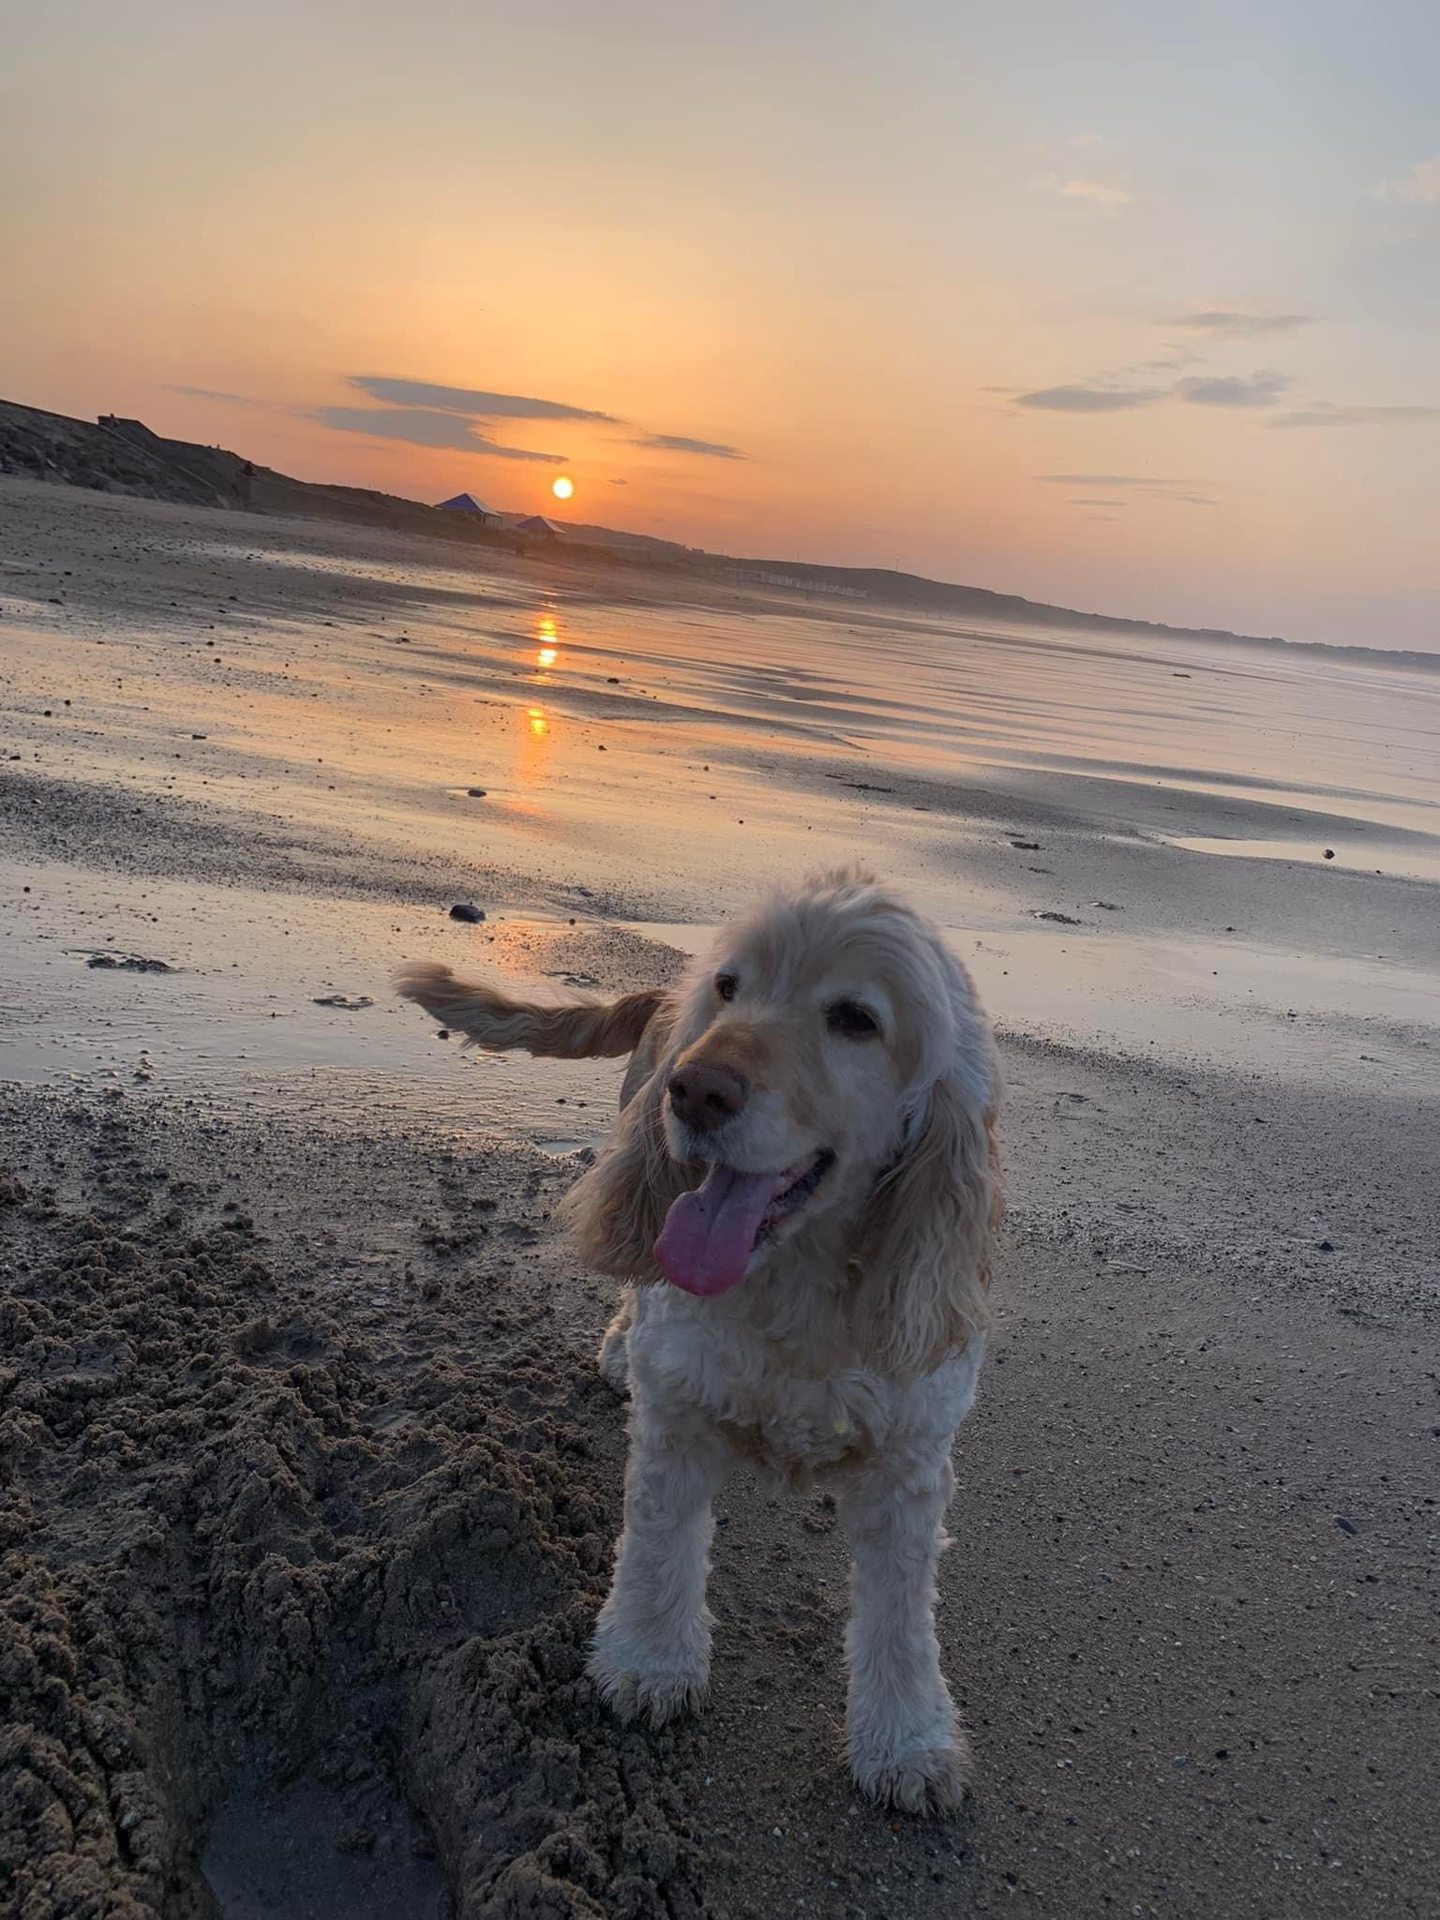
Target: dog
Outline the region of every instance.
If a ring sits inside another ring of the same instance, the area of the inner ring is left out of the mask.
[[[968,973],[933,925],[871,876],[846,870],[777,894],[728,930],[676,990],[634,992],[610,1004],[529,1006],[432,964],[407,967],[396,988],[477,1046],[565,1058],[630,1056],[615,1131],[561,1207],[587,1265],[627,1283],[599,1353],[601,1373],[632,1400],[623,1528],[588,1662],[598,1692],[620,1716],[660,1724],[700,1704],[708,1684],[712,1622],[705,1600],[715,1494],[740,1459],[801,1486],[817,1477],[832,1490],[853,1553],[846,1742],[851,1776],[868,1797],[910,1812],[951,1810],[966,1792],[970,1753],[941,1670],[934,1615],[943,1516],[953,1491],[952,1436],[972,1404],[985,1347],[990,1259],[1002,1209],[994,1127],[1001,1088],[992,1037]]]

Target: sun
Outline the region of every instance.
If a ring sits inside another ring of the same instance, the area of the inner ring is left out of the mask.
[[[573,497],[575,489],[574,481],[569,476],[560,476],[553,481],[551,491],[557,500],[566,501]]]

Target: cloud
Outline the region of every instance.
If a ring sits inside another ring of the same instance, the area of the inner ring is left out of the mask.
[[[1289,333],[1311,323],[1312,316],[1297,313],[1257,314],[1231,309],[1210,309],[1193,312],[1180,318],[1156,323],[1203,333],[1219,338],[1250,339]]]
[[[1042,483],[1083,488],[1126,489],[1151,494],[1169,502],[1209,506],[1217,504],[1213,499],[1184,489],[1181,484],[1164,479],[1124,475],[1069,473],[1065,474],[1043,474],[1034,477]],[[1123,500],[1105,503],[1117,506],[1124,505]],[[1072,500],[1069,504],[1084,505],[1086,501]]]
[[[1084,131],[1068,137],[1067,145],[1074,149],[1084,149],[1099,146],[1106,143],[1106,136],[1092,131]]]
[[[1083,487],[1096,486],[1110,488],[1167,489],[1174,483],[1155,478],[1101,474],[1067,474],[1044,474],[1035,477],[1040,481],[1049,484]]]
[[[1423,424],[1440,420],[1440,407],[1421,405],[1350,405],[1317,401],[1309,406],[1273,416],[1266,424],[1274,428],[1335,427],[1365,425]]]
[[[548,400],[482,390],[472,390],[387,376],[351,375],[348,383],[385,404],[491,419],[506,418],[615,423],[616,417],[606,413]]]
[[[1249,375],[1215,376],[1193,376],[1177,382],[1174,391],[1179,398],[1192,404],[1228,408],[1258,408],[1271,405],[1292,382],[1290,377],[1272,370],[1259,370]]]
[[[1066,384],[1019,394],[1015,404],[1028,408],[1073,413],[1105,413],[1129,410],[1148,405],[1163,397],[1165,388],[1111,388],[1074,384]]]
[[[184,394],[188,396],[219,402],[248,406],[264,404],[245,396],[221,390],[213,390],[201,387],[177,384],[170,384],[166,390]]]
[[[1094,211],[1109,215],[1117,213],[1123,208],[1136,203],[1138,196],[1123,186],[1087,178],[1065,179],[1053,173],[1043,177],[1037,184],[1041,187],[1056,193],[1073,204],[1084,206]]]
[[[742,460],[747,457],[739,450],[730,446],[685,436],[666,434],[650,434],[631,440],[630,445],[642,448],[683,453],[721,459]]]
[[[1088,179],[1073,179],[1064,182],[1058,189],[1063,197],[1084,203],[1104,211],[1113,211],[1136,202],[1137,196],[1121,186]]]
[[[1123,509],[1129,504],[1124,500],[1099,497],[1071,498],[1066,504],[1076,507],[1088,509]]]
[[[1405,176],[1397,180],[1383,182],[1376,190],[1376,198],[1425,205],[1440,205],[1440,155],[1436,155],[1416,163]]]
[[[485,438],[465,417],[450,412],[401,407],[373,408],[320,407],[312,417],[334,430],[364,434],[424,447],[450,449],[492,458],[563,465],[566,455],[502,446]]]
[[[1204,354],[1187,346],[1176,344],[1163,356],[1139,363],[1135,370],[1139,372],[1177,372],[1186,367],[1203,362]]]
[[[381,404],[377,407],[324,407],[313,416],[336,430],[364,433],[419,445],[477,453],[489,457],[560,464],[567,456],[505,446],[489,438],[470,423],[506,420],[559,421],[624,425],[617,415],[547,399],[378,375],[349,375],[347,383]],[[740,460],[747,457],[737,448],[687,436],[655,433],[642,435],[628,442],[633,446],[719,459]]]

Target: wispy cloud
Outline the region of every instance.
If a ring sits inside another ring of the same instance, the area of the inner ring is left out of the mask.
[[[1043,483],[1079,487],[1131,488],[1152,490],[1169,488],[1174,483],[1158,478],[1103,474],[1063,473],[1059,474],[1043,474],[1035,477]]]
[[[1248,375],[1214,376],[1191,376],[1177,382],[1174,391],[1179,398],[1191,404],[1229,408],[1262,408],[1273,404],[1284,390],[1292,384],[1291,377],[1273,370],[1263,369]]]
[[[1261,338],[1290,333],[1311,323],[1312,316],[1296,313],[1260,314],[1233,309],[1207,309],[1158,323],[1208,335],[1218,339],[1240,339]]]
[[[509,460],[562,465],[566,455],[506,446],[493,442],[478,431],[467,417],[453,412],[399,406],[371,408],[321,407],[311,417],[338,431],[352,432],[429,448],[446,449]]]
[[[1082,384],[1064,384],[1016,395],[1016,405],[1032,409],[1076,413],[1106,413],[1130,410],[1150,405],[1165,396],[1165,388],[1126,388],[1094,386]]]
[[[1045,484],[1083,488],[1124,489],[1149,495],[1173,503],[1210,506],[1217,504],[1213,499],[1190,490],[1180,483],[1161,478],[1106,474],[1064,473],[1036,475],[1035,479]],[[1085,504],[1079,500],[1072,500],[1070,504]],[[1112,506],[1125,503],[1113,500]]]
[[[313,416],[336,430],[364,433],[420,445],[482,454],[494,458],[561,463],[567,456],[510,447],[495,441],[472,424],[512,420],[553,421],[623,425],[619,417],[597,409],[542,398],[380,375],[349,375],[347,383],[381,405],[374,407],[323,407]],[[717,459],[742,460],[748,456],[733,446],[679,434],[643,433],[628,442],[635,447]]]
[[[1223,408],[1255,409],[1271,405],[1291,383],[1291,377],[1271,369],[1261,369],[1252,373],[1221,376],[1190,376],[1162,386],[1122,384],[1123,371],[1014,395],[1015,404],[1024,408],[1083,414],[1103,414],[1135,410],[1171,397],[1191,404]]]
[[[1398,179],[1382,182],[1376,190],[1376,198],[1425,205],[1440,205],[1440,154],[1420,161],[1411,167],[1408,173]]]
[[[1082,131],[1069,137],[1067,145],[1074,149],[1081,150],[1100,146],[1106,144],[1106,136],[1097,132],[1089,131]]]
[[[1421,405],[1351,405],[1317,401],[1309,406],[1273,415],[1265,424],[1274,428],[1341,427],[1351,426],[1425,424],[1440,422],[1440,407]]]
[[[1204,361],[1204,354],[1191,347],[1181,344],[1175,344],[1162,356],[1138,363],[1136,370],[1142,372],[1175,372]]]
[[[246,396],[222,390],[214,390],[202,387],[178,384],[170,384],[166,390],[216,402],[248,406],[256,406],[265,404]]]
[[[1090,178],[1067,178],[1053,173],[1043,177],[1037,184],[1073,204],[1102,214],[1113,215],[1136,203],[1138,196],[1123,185]]]
[[[1128,504],[1125,500],[1090,496],[1070,499],[1067,504],[1075,507],[1089,509],[1124,509]]]
[[[742,460],[747,457],[735,447],[681,435],[663,434],[651,434],[630,440],[629,445],[647,449],[668,451],[721,459]]]
[[[348,383],[374,399],[391,405],[426,409],[489,419],[512,418],[523,419],[615,423],[616,417],[604,412],[549,400],[485,390],[474,390],[389,376],[351,375]]]
[[[1044,480],[1045,486],[1145,486],[1150,489],[1156,486],[1169,486],[1169,480],[1142,480],[1138,474],[1035,474],[1036,480]]]

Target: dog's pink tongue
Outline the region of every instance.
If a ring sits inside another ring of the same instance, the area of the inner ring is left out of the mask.
[[[773,1174],[750,1174],[714,1164],[700,1188],[680,1196],[670,1207],[654,1252],[667,1279],[676,1286],[695,1295],[717,1295],[740,1284],[753,1249],[760,1223],[779,1183]]]

